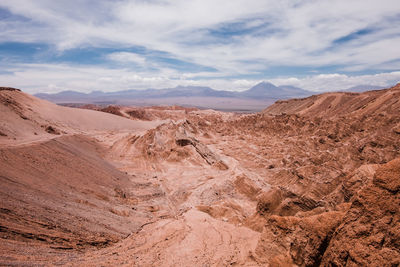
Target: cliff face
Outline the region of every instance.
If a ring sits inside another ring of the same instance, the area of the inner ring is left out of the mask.
[[[268,218],[262,232],[255,254],[259,262],[268,263],[274,266],[278,266],[295,264],[301,266],[397,266],[400,262],[400,249],[399,245],[400,235],[400,158],[378,167],[375,174],[368,184],[363,189],[356,193],[351,203],[346,203],[336,206],[334,211],[322,212],[316,215],[311,213],[293,216],[281,216],[273,215]]]
[[[350,208],[341,222],[340,226],[336,230],[322,259],[322,265],[329,266],[397,266],[400,264],[400,171],[400,159],[396,159],[378,168],[371,184],[364,188],[353,201]]]

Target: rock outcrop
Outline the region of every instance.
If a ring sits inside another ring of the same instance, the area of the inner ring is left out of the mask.
[[[399,245],[400,234],[400,158],[378,167],[374,176],[365,186],[359,185],[351,198],[351,202],[339,204],[331,211],[320,210],[316,209],[312,212],[306,213],[299,213],[294,216],[286,216],[270,215],[267,219],[255,253],[258,262],[275,266],[281,266],[295,264],[299,266],[397,266],[400,262],[400,249]],[[265,210],[272,212],[279,206],[279,202],[283,197],[279,191],[273,190],[268,193],[264,202],[269,204]],[[371,166],[366,166],[352,176],[353,181],[360,176],[360,172]],[[352,188],[356,188],[354,182]]]
[[[371,184],[364,188],[357,196],[352,203],[350,208],[341,222],[340,226],[336,230],[329,244],[321,262],[323,266],[398,266],[400,263],[400,168],[400,159],[396,159],[378,168]]]

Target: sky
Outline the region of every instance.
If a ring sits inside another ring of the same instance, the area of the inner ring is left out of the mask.
[[[50,93],[68,90],[87,92],[100,90],[108,92],[131,89],[168,88],[179,86],[208,86],[218,90],[242,91],[262,81],[270,82],[276,85],[291,85],[318,92],[343,89],[363,84],[383,86],[389,86],[400,82],[400,2],[395,0],[184,0],[26,0],[0,0],[0,85],[20,88],[29,93],[45,92]]]

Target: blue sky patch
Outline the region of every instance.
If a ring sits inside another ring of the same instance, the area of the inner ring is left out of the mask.
[[[337,39],[332,42],[335,44],[341,44],[349,42],[353,40],[358,39],[364,36],[372,33],[375,32],[375,29],[371,28],[367,28],[356,31],[350,34]]]
[[[246,85],[255,83],[265,79],[282,81],[286,76],[292,83],[304,78],[305,87],[318,89],[325,86],[311,81],[309,77],[315,77],[318,81],[324,77],[339,79],[341,87],[351,86],[358,80],[345,77],[368,75],[392,72],[395,77],[400,71],[398,47],[400,47],[400,5],[394,0],[360,1],[345,5],[340,1],[301,1],[297,4],[289,1],[238,0],[232,2],[224,0],[217,6],[213,0],[191,1],[164,0],[160,1],[105,1],[81,0],[78,10],[74,1],[27,1],[23,7],[19,1],[0,1],[0,63],[3,69],[0,75],[0,83],[13,83],[6,74],[18,69],[19,79],[14,80],[15,84],[48,86],[53,89],[75,87],[81,84],[104,86],[116,83],[116,89],[126,88],[126,83],[135,83],[137,88],[175,86],[181,81],[184,86],[200,80],[204,86],[217,85],[223,90],[223,84],[236,86],[241,89]],[[384,80],[371,76],[375,83],[385,84]],[[64,69],[66,74],[50,74]],[[382,75],[382,79],[389,79],[387,75]],[[38,75],[45,69],[47,74]],[[70,80],[79,78],[82,82]],[[231,84],[235,79],[239,82]]]

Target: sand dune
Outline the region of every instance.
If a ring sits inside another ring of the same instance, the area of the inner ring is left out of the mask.
[[[163,122],[158,121],[146,122],[129,120],[115,115],[84,109],[79,109],[60,106],[44,100],[39,99],[19,91],[11,90],[5,90],[4,88],[0,90],[0,106],[1,118],[0,131],[5,138],[0,139],[0,142],[7,142],[11,144],[33,141],[34,140],[45,140],[60,134],[68,134],[89,133],[95,131],[139,131],[148,130]]]

